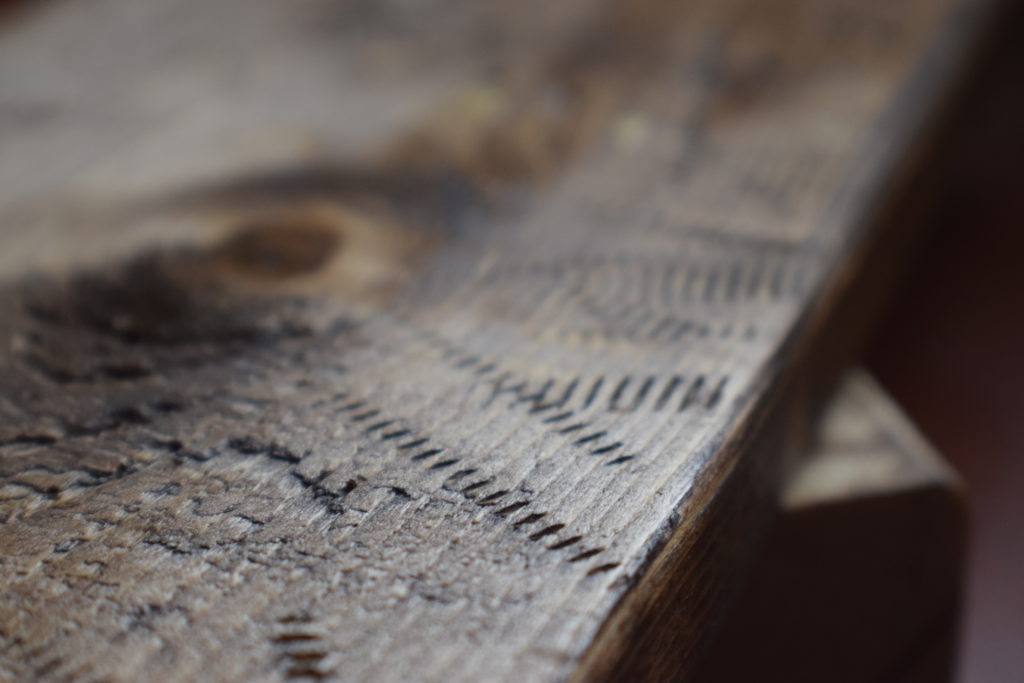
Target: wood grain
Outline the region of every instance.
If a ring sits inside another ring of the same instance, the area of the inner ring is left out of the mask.
[[[883,239],[882,218],[977,38],[988,4],[955,0],[714,2],[293,2],[96,0],[42,5],[1,29],[0,226],[0,340],[0,560],[0,672],[21,679],[544,679],[685,675],[718,599],[763,520],[801,434],[807,402],[842,362],[808,376],[826,325]],[[865,326],[851,317],[843,336],[856,340]]]

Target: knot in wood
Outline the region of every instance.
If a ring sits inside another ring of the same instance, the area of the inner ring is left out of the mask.
[[[343,241],[340,229],[316,215],[284,213],[248,220],[215,249],[215,257],[222,266],[234,273],[260,279],[285,279],[312,274],[326,266],[342,246]]]

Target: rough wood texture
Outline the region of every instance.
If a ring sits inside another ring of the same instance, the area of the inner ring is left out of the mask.
[[[824,327],[881,238],[880,219],[967,52],[985,3],[945,0],[864,3],[842,0],[331,2],[100,0],[42,5],[4,26],[0,49],[0,231],[0,335],[1,667],[11,677],[137,680],[339,678],[362,680],[667,676],[688,671],[706,622],[750,537],[762,524],[807,398],[826,377],[807,374]],[[864,331],[852,317],[843,335],[854,340]]]
[[[809,458],[786,481],[779,499],[779,517],[756,554],[746,582],[698,669],[697,681],[774,681],[794,683],[885,681],[905,683],[951,681],[964,565],[965,511],[963,483],[934,452],[880,388],[862,370],[849,374],[829,407]]]

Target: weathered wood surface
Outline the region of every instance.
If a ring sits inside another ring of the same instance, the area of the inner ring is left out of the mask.
[[[953,680],[957,627],[963,581],[966,510],[963,483],[867,374],[860,370],[849,373],[829,406],[808,458],[786,479],[779,498],[779,516],[753,558],[748,580],[722,618],[724,622],[700,664],[696,680],[804,683],[881,681],[934,683]]]
[[[398,2],[98,1],[42,4],[4,26],[0,47],[0,273],[0,492],[2,496],[0,670],[17,679],[235,680],[333,676],[353,680],[601,677],[623,672],[655,676],[686,671],[735,557],[770,506],[801,399],[820,378],[805,375],[828,314],[847,293],[879,238],[879,218],[966,53],[985,4],[955,0],[845,1]]]

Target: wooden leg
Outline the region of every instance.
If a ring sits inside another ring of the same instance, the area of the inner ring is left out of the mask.
[[[951,678],[963,565],[965,521],[964,490],[956,474],[937,456],[880,388],[861,370],[848,376],[824,419],[815,453],[789,480],[780,495],[780,515],[752,566],[748,583],[736,595],[704,660],[698,680],[859,681],[937,681]]]

